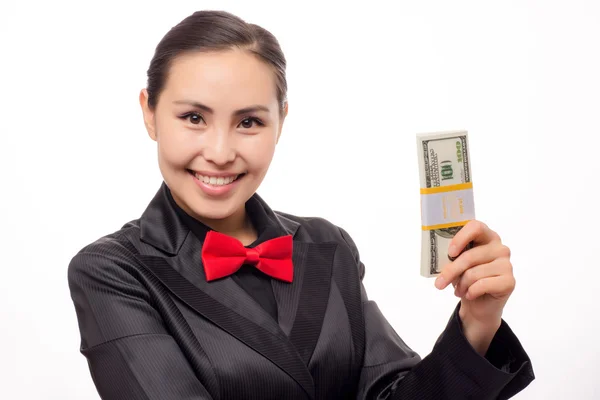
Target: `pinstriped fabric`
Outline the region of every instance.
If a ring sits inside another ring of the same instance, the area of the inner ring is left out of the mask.
[[[365,330],[364,317],[361,300],[360,278],[358,275],[358,269],[354,255],[343,246],[337,254],[336,267],[334,271],[334,278],[341,292],[349,319],[354,349],[355,365],[362,366],[364,357],[365,347]],[[360,369],[354,368],[351,377],[345,384],[345,393],[355,393],[358,385],[360,373]],[[354,266],[350,269],[348,266]]]
[[[356,395],[352,388],[347,388],[346,381],[353,375],[352,371],[357,368],[354,355],[353,342],[350,330],[350,325],[348,313],[338,311],[345,308],[341,294],[336,284],[332,281],[330,292],[330,297],[320,337],[311,359],[309,368],[314,379],[316,387],[321,388],[318,392],[317,399],[354,399]],[[341,351],[333,352],[329,351],[334,346],[339,347]]]
[[[153,305],[160,313],[165,322],[167,327],[176,326],[180,329],[169,329],[170,333],[181,348],[196,376],[198,376],[208,390],[215,394],[220,392],[218,379],[214,371],[213,364],[204,350],[197,341],[194,334],[186,322],[187,321],[178,308],[166,288],[160,284],[157,278],[151,274],[147,273],[147,269],[142,268],[134,270],[143,276],[147,286],[153,292],[152,301]],[[129,240],[124,240],[120,243],[130,252],[130,256],[135,257],[135,247]],[[189,357],[188,354],[195,354],[197,357]]]
[[[369,328],[366,331],[369,336],[367,342],[371,344],[363,362],[363,368],[367,367],[380,365],[391,359],[399,360],[403,360],[404,365],[408,366],[413,365],[420,361],[420,357],[412,350],[405,343],[391,326],[386,321],[376,303],[372,301],[368,301],[363,304],[363,312],[366,317],[365,326]],[[393,342],[395,346],[389,346],[388,342]]]
[[[129,369],[144,392],[152,394],[153,398],[167,398],[174,395],[174,389],[176,391],[178,398],[184,398],[193,392],[195,396],[200,395],[205,398],[210,397],[208,390],[199,383],[189,368],[182,368],[164,369],[163,365],[177,364],[177,356],[178,346],[174,339],[167,335],[137,335],[139,336],[128,337],[110,342],[119,348],[119,353],[123,355],[123,359],[130,363]],[[159,347],[167,350],[160,353],[161,359],[157,362],[157,354],[146,350]],[[154,378],[159,375],[164,376],[164,380],[169,381],[173,385],[165,386],[162,380],[158,381]],[[145,368],[138,368],[142,364]]]
[[[73,295],[81,295],[82,299],[78,306],[90,311],[79,321],[81,325],[93,334],[87,335],[83,338],[82,347],[87,348],[122,337],[135,335],[141,333],[168,333],[163,323],[157,323],[160,314],[150,306],[150,295],[142,286],[136,285],[137,281],[126,269],[118,268],[97,268],[106,264],[117,265],[117,261],[108,252],[103,255],[98,253],[80,253],[73,259],[72,264],[81,267],[69,271],[70,286]],[[136,313],[136,309],[143,309],[144,313]],[[95,284],[99,281],[102,285]]]
[[[234,399],[239,398],[260,400],[265,399],[303,399],[307,398],[300,386],[285,372],[274,365],[272,361],[258,353],[244,343],[225,333],[218,327],[199,318],[196,311],[182,302],[175,300],[183,314],[187,319],[201,347],[210,349],[211,358],[215,360],[213,371],[219,376],[222,399]],[[240,398],[240,389],[242,385],[244,389],[243,396]]]
[[[331,268],[334,254],[337,245],[332,243],[320,245],[320,250],[308,252],[306,262],[310,267],[305,269],[305,276],[304,280],[307,284],[303,285],[299,305],[296,316],[296,321],[290,335],[290,340],[294,343],[301,358],[308,364],[309,359],[313,352],[323,324],[323,320],[329,297],[329,290],[331,282]]]
[[[169,343],[162,343],[154,348],[142,345],[141,350],[146,350],[156,359],[157,365],[173,365],[181,376],[197,376],[202,380],[202,384],[195,378],[194,390],[204,390],[204,386],[218,395],[218,383],[211,364],[203,349],[199,346],[187,324],[164,287],[159,284],[157,279],[142,268],[135,268],[131,254],[131,245],[123,236],[118,236],[120,240],[117,245],[88,247],[86,251],[94,251],[94,253],[84,252],[73,258],[69,270],[69,282],[78,313],[80,331],[95,333],[101,332],[103,337],[102,341],[111,343],[117,340],[132,338],[126,342],[131,346],[137,346],[136,341],[145,341],[144,336],[150,334],[166,334],[171,336],[160,337],[165,342],[176,341],[178,346],[173,346]],[[82,334],[82,352],[91,363],[95,358],[97,343],[91,343],[85,339],[94,336]],[[98,327],[86,326],[86,319],[93,319]],[[89,308],[78,310],[78,304],[90,304]],[[170,389],[174,381],[170,381],[163,388]],[[131,370],[151,368],[141,363],[145,368],[132,367]],[[173,368],[164,367],[165,374]],[[173,326],[179,326],[178,330],[168,329]],[[93,377],[99,377],[103,374],[92,374]],[[193,358],[185,357],[190,354],[195,354]],[[123,369],[120,373],[127,374],[127,370]],[[180,391],[172,389],[173,394]],[[150,398],[169,398],[169,397],[151,397]],[[85,303],[76,300],[85,299]],[[134,360],[139,360],[139,354]],[[125,357],[122,353],[118,357]]]
[[[118,345],[118,340],[113,340],[102,344],[89,349],[84,350],[83,354],[88,358],[91,371],[98,370],[103,371],[103,374],[92,375],[94,382],[97,386],[105,387],[104,393],[104,397],[116,400],[127,400],[133,391],[135,398],[142,399],[149,399],[144,388],[139,382],[126,358],[122,357]]]
[[[148,266],[159,280],[188,305],[225,331],[241,340],[264,356],[283,368],[312,396],[314,392],[313,382],[307,370],[301,367],[302,363],[298,360],[298,355],[295,348],[288,342],[287,338],[271,336],[265,331],[242,316],[236,314],[195,287],[175,271],[163,258],[138,256],[146,266]]]
[[[493,355],[488,360],[475,353],[462,334],[457,307],[430,355],[422,360],[404,344],[374,303],[368,299],[361,279],[365,268],[349,235],[323,219],[296,217],[274,212],[258,197],[271,222],[294,237],[294,265],[296,280],[291,284],[272,283],[279,313],[277,322],[244,290],[229,278],[207,284],[198,258],[202,244],[179,219],[167,200],[164,183],[140,219],[128,222],[119,232],[108,235],[85,247],[70,261],[68,279],[81,333],[81,352],[87,359],[94,382],[102,399],[148,400],[215,399],[328,399],[339,398],[380,399],[507,398],[527,386],[533,377],[530,361],[515,335],[504,321],[492,343]]]
[[[278,311],[278,322],[283,332],[289,336],[296,317],[297,306],[300,302],[301,291],[292,289],[284,282],[273,280],[271,282],[274,294],[277,301]],[[304,265],[309,265],[306,260],[308,245],[295,243],[292,261],[296,272],[300,272],[297,266]],[[301,288],[304,287],[304,274],[296,273],[294,280],[294,285]]]

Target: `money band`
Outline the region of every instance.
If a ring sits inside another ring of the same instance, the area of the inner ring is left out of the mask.
[[[473,191],[471,182],[468,183],[421,189],[421,209],[422,229],[423,231],[448,228],[466,225],[471,220],[475,219]]]

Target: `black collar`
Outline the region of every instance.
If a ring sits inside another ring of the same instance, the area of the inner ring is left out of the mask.
[[[177,254],[190,230],[201,242],[210,228],[200,222],[186,213],[175,203],[165,182],[163,181],[158,191],[147,207],[140,219],[140,236],[141,240],[171,255]],[[259,234],[259,238],[254,244],[267,240],[271,238],[288,234],[294,235],[299,227],[299,223],[293,220],[273,211],[259,195],[255,193],[246,203],[246,208],[253,223]]]
[[[267,240],[277,237],[285,235],[279,224],[277,224],[275,219],[270,216],[254,195],[245,204],[246,211],[249,216],[252,223],[258,234],[257,239],[247,247],[254,247]],[[175,201],[169,188],[167,186],[167,197],[171,205],[175,210],[178,215],[186,225],[199,240],[203,242],[207,233],[213,229],[190,215],[181,208]]]

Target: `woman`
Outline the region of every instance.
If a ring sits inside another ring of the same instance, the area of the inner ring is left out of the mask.
[[[139,95],[147,133],[157,143],[159,168],[165,180],[141,217],[82,249],[70,262],[68,279],[81,333],[81,347],[99,394],[105,399],[413,399],[508,398],[528,385],[533,378],[530,360],[500,314],[515,285],[507,248],[502,245],[497,234],[481,223],[472,220],[454,239],[451,255],[457,256],[469,241],[476,243],[446,268],[435,284],[440,290],[453,282],[461,300],[430,355],[422,360],[399,337],[367,295],[361,282],[365,270],[354,242],[344,230],[322,219],[299,217],[274,211],[255,193],[269,167],[287,113],[285,59],[276,39],[267,31],[224,12],[196,12],[174,27],[158,44],[148,72],[148,85]]]

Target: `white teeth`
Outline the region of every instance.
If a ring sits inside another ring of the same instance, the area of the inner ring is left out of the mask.
[[[203,176],[196,173],[194,173],[195,177],[199,180],[206,184],[208,184],[216,186],[221,186],[229,184],[236,180],[239,175],[226,177],[215,177]]]

